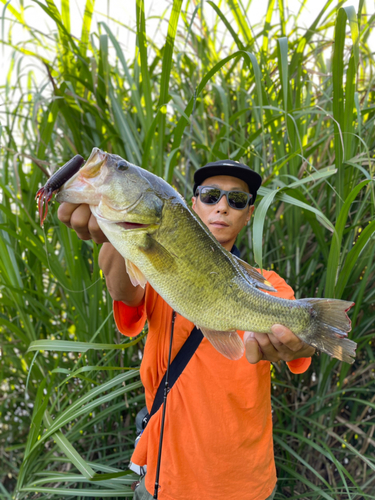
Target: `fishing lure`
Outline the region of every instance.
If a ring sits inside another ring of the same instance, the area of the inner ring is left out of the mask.
[[[77,154],[70,160],[60,168],[50,177],[45,185],[37,191],[35,199],[38,201],[38,208],[41,221],[41,226],[43,226],[44,221],[48,213],[48,203],[51,199],[54,192],[61,188],[63,184],[76,174],[81,167],[85,160],[81,155]]]

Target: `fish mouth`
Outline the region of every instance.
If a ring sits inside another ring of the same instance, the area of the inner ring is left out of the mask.
[[[80,171],[81,177],[85,179],[90,179],[96,177],[100,171],[101,168],[107,158],[107,153],[102,151],[98,148],[93,148],[93,149],[89,157],[84,166]]]
[[[56,198],[59,203],[66,201],[73,203],[86,203],[92,205],[98,205],[101,199],[101,195],[96,188],[97,180],[104,177],[106,172],[102,173],[104,168],[106,170],[105,162],[108,155],[97,148],[93,148],[93,151],[83,167],[80,168],[77,173],[68,180],[61,188]]]
[[[150,227],[151,224],[145,224],[126,222],[116,222],[115,224],[121,227],[126,230],[142,229]]]

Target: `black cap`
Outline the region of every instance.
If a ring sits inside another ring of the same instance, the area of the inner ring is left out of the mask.
[[[229,159],[227,160],[221,160],[209,163],[197,170],[194,175],[194,185],[193,192],[195,197],[197,187],[207,178],[219,175],[226,175],[238,178],[246,182],[249,188],[249,192],[253,195],[250,205],[254,203],[256,198],[257,192],[261,184],[262,180],[260,175],[252,170],[246,165]]]

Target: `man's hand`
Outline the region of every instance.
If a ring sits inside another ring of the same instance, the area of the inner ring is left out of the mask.
[[[276,362],[281,360],[288,361],[304,357],[310,357],[315,353],[315,349],[302,341],[287,328],[276,323],[272,328],[272,334],[268,334],[249,332],[245,332],[243,337],[246,351],[245,352],[247,360],[252,364],[255,364],[262,360],[267,360],[272,362]]]
[[[57,215],[60,221],[76,232],[78,237],[83,240],[87,240],[91,239],[98,244],[109,241],[108,240],[100,228],[95,217],[92,214],[88,204],[74,204],[66,202],[63,202],[59,207]]]

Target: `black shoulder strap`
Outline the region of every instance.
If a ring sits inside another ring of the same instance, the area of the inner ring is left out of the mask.
[[[203,339],[203,333],[195,326],[171,364],[169,371],[169,389],[171,389],[185,368]],[[149,418],[156,413],[163,403],[166,374],[165,374],[158,387]]]

